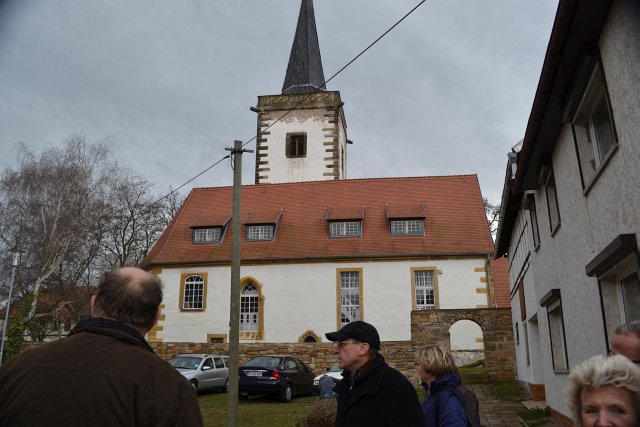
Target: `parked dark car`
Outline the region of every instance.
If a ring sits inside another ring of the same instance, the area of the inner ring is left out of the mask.
[[[191,383],[195,391],[214,390],[228,391],[228,358],[226,355],[206,354],[181,354],[168,361],[174,367]]]
[[[289,355],[262,355],[252,359],[239,369],[239,398],[245,400],[251,395],[266,395],[277,397],[284,402],[289,402],[294,395],[313,395],[313,382],[314,376],[313,371],[297,358]]]

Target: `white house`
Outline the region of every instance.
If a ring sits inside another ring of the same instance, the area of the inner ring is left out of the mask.
[[[496,255],[508,254],[514,326],[519,337],[517,348],[518,379],[543,390],[555,416],[566,421],[570,414],[564,394],[569,371],[585,359],[597,354],[607,354],[609,337],[616,326],[627,321],[640,319],[640,302],[638,242],[640,230],[640,75],[640,4],[633,0],[594,2],[560,1],[530,118],[523,141],[510,154],[502,201],[503,214],[496,243]]]

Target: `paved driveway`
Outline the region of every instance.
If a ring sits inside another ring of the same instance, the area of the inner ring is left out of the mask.
[[[486,384],[471,384],[465,386],[474,391],[479,401],[480,407],[481,423],[488,427],[514,427],[526,425],[517,417],[516,413],[525,408],[520,402],[516,401],[499,400],[490,387]]]
[[[488,384],[473,384],[465,386],[474,391],[479,401],[480,407],[481,423],[488,427],[517,427],[526,425],[517,415],[518,412],[525,408],[521,402],[515,401],[499,400],[491,388]],[[559,427],[562,425],[551,421],[543,427]]]

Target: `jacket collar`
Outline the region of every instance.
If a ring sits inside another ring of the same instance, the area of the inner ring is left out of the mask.
[[[153,352],[153,350],[140,332],[134,328],[118,320],[98,317],[93,317],[80,320],[69,333],[69,336],[85,332],[90,332],[110,336],[130,342],[143,347]]]
[[[383,356],[379,354],[367,364],[364,369],[359,369],[353,374],[347,371],[343,372],[343,380],[336,387],[340,386],[339,389],[347,389],[351,395],[350,402],[354,402],[362,395],[371,395],[376,394],[380,386],[383,376],[386,364]]]
[[[421,384],[427,393],[428,395],[432,395],[443,389],[448,389],[455,388],[460,385],[460,379],[458,375],[454,373],[448,373],[440,375],[436,380],[432,381],[430,386],[422,381]]]

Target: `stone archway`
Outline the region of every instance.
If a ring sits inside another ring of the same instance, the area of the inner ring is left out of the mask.
[[[450,342],[449,331],[451,325],[460,320],[470,320],[478,324],[483,332],[485,359],[485,368],[490,379],[499,381],[506,380],[513,380],[515,376],[515,352],[513,336],[511,325],[511,308],[496,308],[494,309],[445,309],[413,311],[411,315],[411,334],[413,344],[417,347],[425,345],[442,345],[448,347]]]

